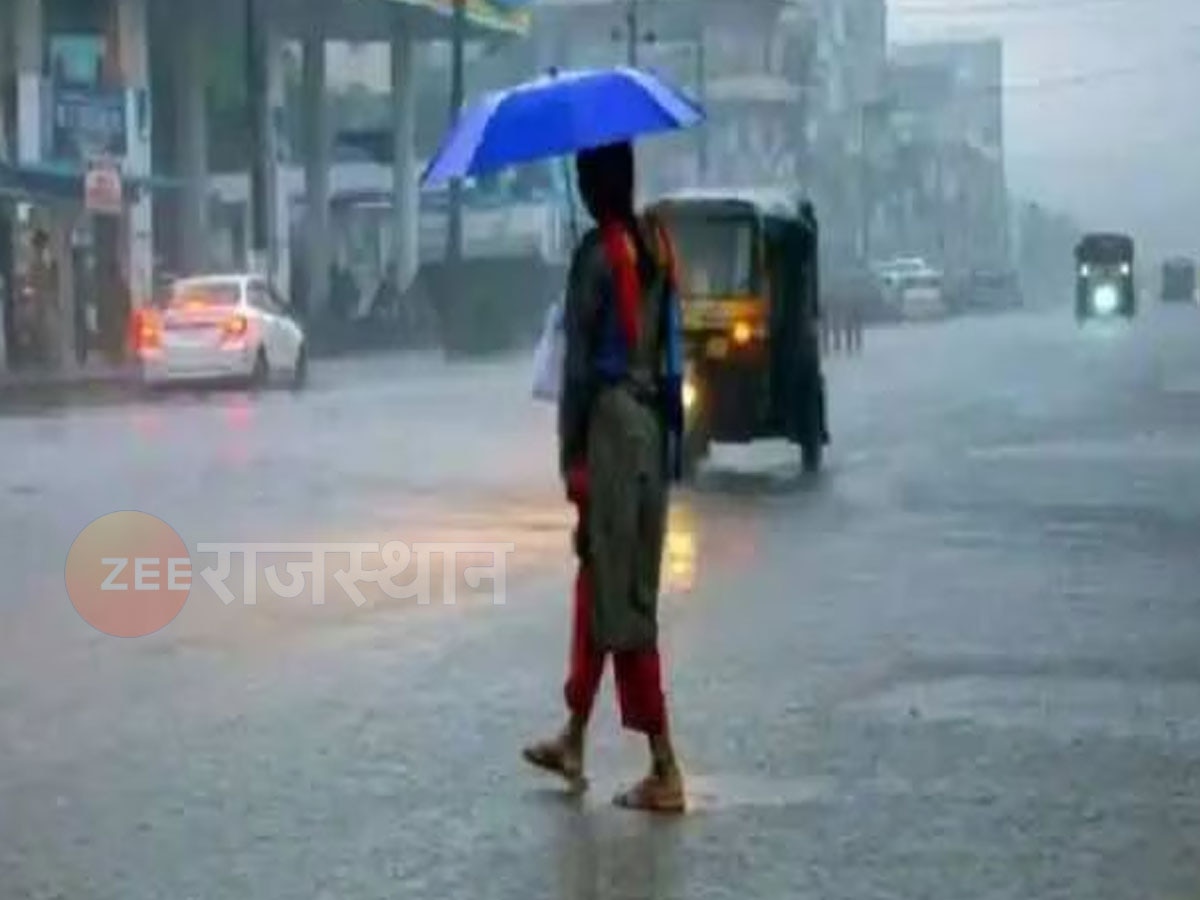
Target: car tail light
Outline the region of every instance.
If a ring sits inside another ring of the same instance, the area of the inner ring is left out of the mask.
[[[227,340],[237,340],[244,337],[248,331],[248,320],[244,315],[239,314],[232,316],[223,323],[222,330],[223,337]]]
[[[157,313],[153,310],[143,308],[136,311],[133,323],[133,342],[135,350],[139,353],[161,349],[162,343],[162,323]]]

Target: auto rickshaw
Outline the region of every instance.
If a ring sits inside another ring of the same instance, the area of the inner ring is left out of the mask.
[[[1168,303],[1194,303],[1197,298],[1197,272],[1196,265],[1191,259],[1179,257],[1166,260],[1162,265],[1161,286],[1161,301]]]
[[[1084,236],[1075,249],[1075,258],[1077,270],[1076,319],[1081,322],[1088,319],[1121,316],[1131,320],[1136,312],[1136,297],[1134,283],[1134,243],[1131,237],[1120,234],[1095,233]]]
[[[828,436],[819,322],[818,225],[811,205],[798,196],[776,192],[721,191],[670,195],[651,206],[674,240],[679,270],[686,371],[684,390],[687,419],[684,454],[686,475],[693,474],[714,443],[747,443],[762,439],[783,438],[800,447],[803,467],[809,474],[820,469]]]

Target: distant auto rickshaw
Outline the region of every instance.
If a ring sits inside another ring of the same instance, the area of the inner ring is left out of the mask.
[[[748,443],[760,439],[783,438],[799,446],[805,471],[819,471],[828,437],[819,322],[818,227],[811,205],[796,196],[771,192],[731,191],[679,194],[666,197],[653,206],[674,240],[680,274],[686,361],[685,404],[686,408],[685,469],[691,475],[715,443]]]
[[[1197,299],[1197,274],[1196,265],[1192,260],[1185,258],[1173,258],[1165,261],[1162,268],[1161,298],[1164,303],[1194,303]]]
[[[1134,243],[1131,237],[1120,234],[1096,233],[1086,235],[1075,248],[1077,281],[1076,300],[1076,319],[1081,322],[1095,318],[1105,319],[1120,316],[1131,320],[1136,313],[1136,295],[1134,283]]]

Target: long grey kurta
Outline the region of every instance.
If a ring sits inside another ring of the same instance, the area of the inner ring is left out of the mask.
[[[615,302],[614,281],[598,231],[591,231],[574,254],[569,278],[565,312],[566,347],[563,388],[559,408],[560,457],[564,475],[572,463],[585,459],[590,491],[583,523],[585,555],[593,577],[592,634],[597,648],[608,652],[653,649],[658,637],[657,613],[668,498],[665,458],[665,430],[659,409],[644,399],[657,394],[661,359],[661,306],[666,288],[665,266],[651,284],[642,286],[640,343],[630,356],[629,378],[618,386],[602,384],[592,364],[604,304]],[[642,227],[647,247],[657,247],[653,231]]]

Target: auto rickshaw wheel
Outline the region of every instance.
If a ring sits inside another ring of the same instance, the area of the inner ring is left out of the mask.
[[[824,379],[818,374],[815,393],[811,395],[811,403],[807,426],[800,437],[801,458],[803,471],[807,474],[815,474],[820,471],[823,463],[824,449],[829,440],[826,413],[826,399]]]
[[[690,482],[695,479],[700,465],[709,455],[711,442],[707,434],[699,429],[689,429],[684,436],[682,451],[682,474],[684,482]]]
[[[816,437],[811,437],[801,444],[801,458],[803,471],[807,474],[817,474],[821,469],[823,463],[824,441]]]

